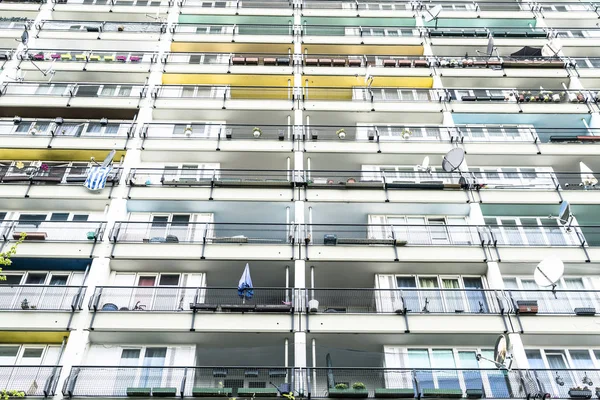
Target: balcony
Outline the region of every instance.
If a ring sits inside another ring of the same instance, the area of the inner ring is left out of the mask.
[[[129,22],[117,21],[113,22],[105,21],[75,21],[45,20],[36,25],[39,30],[35,44],[40,48],[61,48],[70,47],[100,50],[120,49],[124,51],[155,51],[157,42],[166,31],[166,24],[155,22]]]
[[[68,331],[75,313],[82,309],[82,303],[85,295],[86,287],[82,286],[53,286],[31,285],[0,285],[0,314],[4,314],[5,324],[5,329],[21,331],[54,331],[61,330]]]
[[[207,200],[256,201],[293,201],[295,184],[292,170],[268,170],[218,169],[213,170],[193,169],[164,169],[136,168],[131,171],[127,179],[130,189],[128,197],[133,200],[166,200],[191,201],[203,199]]]
[[[125,21],[136,22],[151,22],[147,14],[160,18],[166,18],[168,13],[169,7],[173,6],[174,0],[89,0],[85,1],[79,0],[52,0],[53,4],[53,18],[59,20],[79,20],[83,18],[98,21]]]
[[[229,42],[258,43],[292,43],[293,39],[294,29],[292,25],[260,24],[207,24],[185,23],[180,23],[172,26],[173,42],[216,42],[220,43]]]
[[[32,21],[26,17],[17,16],[8,18],[9,19],[0,21],[0,47],[5,48],[15,48],[15,39],[20,39],[25,29],[28,29]],[[9,6],[15,7],[19,9],[21,8],[21,4],[10,4]],[[0,7],[5,6],[3,2]],[[36,7],[40,7],[37,4]]]
[[[540,388],[531,372],[519,370],[478,369],[462,369],[448,368],[436,369],[428,368],[420,369],[398,368],[357,368],[310,368],[306,370],[307,388],[310,397],[319,399],[356,397],[367,398],[417,398],[426,397],[459,398],[467,397],[478,398],[516,399],[540,396]]]
[[[201,73],[208,74],[221,74],[225,73],[242,74],[281,74],[292,75],[294,62],[290,54],[262,53],[237,53],[233,54],[217,53],[187,53],[173,52],[166,55],[162,61],[164,65],[163,69],[166,74],[197,74]]]
[[[64,149],[110,149],[124,148],[133,131],[133,125],[131,121],[115,120],[77,120],[60,118],[48,119],[31,119],[17,117],[9,119],[0,119],[0,135],[2,139],[3,147],[15,149],[46,149],[55,147],[58,154]],[[17,155],[14,151],[10,154],[13,158]]]
[[[352,1],[343,1],[304,0],[300,5],[302,16],[349,17],[354,17],[358,16],[365,17],[381,17],[381,11],[385,11],[385,15],[389,17],[410,18],[414,16],[419,4],[393,1],[383,1],[375,3],[371,3],[363,1],[356,2]]]
[[[269,152],[273,158],[275,152],[290,152],[293,148],[293,125],[263,125],[259,123],[252,125],[225,123],[220,124],[202,122],[196,123],[192,122],[184,124],[179,121],[176,123],[153,123],[144,125],[140,132],[143,142],[142,146],[143,150],[159,152],[163,155],[169,155],[167,150],[176,151],[189,151],[189,156],[185,159],[194,159],[194,155],[202,151]],[[257,139],[254,128],[260,128],[260,134]],[[278,164],[284,166],[285,159]],[[271,115],[270,120],[274,120],[275,116]],[[239,168],[248,167],[243,165]]]
[[[209,2],[202,0],[183,0],[181,6],[182,12],[187,15],[194,14],[223,15],[292,15],[293,11],[293,3],[286,0],[262,0],[249,2],[235,1],[221,1]]]
[[[4,109],[3,116],[20,115],[26,116],[37,114],[40,108],[53,108],[52,114],[60,113],[65,117],[82,118],[82,109],[86,109],[86,116],[93,118],[105,117],[119,119],[132,119],[137,112],[148,87],[144,85],[135,85],[127,83],[121,84],[73,83],[66,82],[34,83],[30,82],[22,83],[14,83],[10,82],[4,84],[0,89],[0,105]]]
[[[294,325],[293,306],[296,294],[292,289],[280,288],[254,288],[252,297],[248,299],[239,296],[237,287],[222,288],[218,287],[106,287],[97,287],[89,306],[93,313],[90,329],[98,331],[133,331],[142,330],[183,332],[187,331],[210,332],[292,332]],[[244,318],[244,324],[239,324],[239,318]]]
[[[141,52],[80,50],[76,51],[60,49],[29,49],[27,53],[19,56],[21,60],[19,66],[27,75],[28,79],[35,81],[42,81],[46,80],[42,72],[51,68],[55,71],[53,79],[59,82],[100,82],[107,81],[107,74],[117,73],[121,82],[136,83],[143,83],[150,71],[151,65],[157,61],[157,54],[152,52]]]
[[[25,1],[11,0],[5,0],[0,3],[0,13],[3,17],[14,18],[19,18],[26,17],[33,20],[35,19],[41,8],[46,1],[44,0],[29,0]]]
[[[200,367],[196,366],[182,367],[159,367],[73,366],[63,388],[63,395],[67,397],[108,397],[112,398],[136,396],[151,397],[149,396],[216,397],[277,397],[279,388],[285,391],[294,386],[295,375],[293,369],[284,367]],[[234,386],[228,388],[226,383]],[[100,380],[103,385],[97,385]]]
[[[253,259],[264,260],[292,260],[296,250],[296,245],[297,226],[293,224],[277,223],[176,223],[130,222],[116,222],[114,227],[110,233],[110,239],[113,244],[111,254],[112,258],[137,258],[152,259],[195,258],[214,260],[249,260]],[[232,248],[242,249],[243,245],[244,251],[232,252]]]
[[[92,257],[94,249],[97,243],[102,241],[106,223],[86,221],[79,222],[73,221],[66,222],[58,221],[20,221],[4,220],[0,227],[5,245],[9,245],[20,238],[22,232],[28,233],[26,239],[19,247],[18,257],[42,257],[79,258]]]
[[[167,118],[173,118],[174,110],[179,110],[182,116],[204,119],[215,118],[214,110],[267,110],[271,111],[276,110],[288,111],[294,109],[296,99],[293,87],[271,86],[233,86],[223,85],[219,86],[205,85],[164,85],[155,87],[152,97],[154,98],[155,115],[163,115]]]
[[[412,26],[349,26],[327,25],[315,25],[303,24],[301,28],[302,40],[302,44],[358,44],[373,45],[377,44],[386,45],[393,45],[416,46],[421,48],[423,40],[422,33],[419,29]]]
[[[118,166],[114,167],[107,179],[107,188],[99,192],[92,192],[83,186],[91,167],[89,162],[46,162],[36,163],[20,161],[23,167],[19,169],[19,162],[0,162],[0,194],[2,198],[0,204],[4,205],[3,209],[10,209],[16,198],[21,200],[21,207],[29,206],[34,209],[64,209],[70,207],[74,209],[83,201],[86,209],[94,209],[102,211],[110,198],[114,187],[118,185],[122,169]]]
[[[2,389],[7,391],[14,390],[25,393],[25,397],[53,397],[56,393],[56,389],[62,368],[61,366],[22,366],[4,365],[0,367],[0,380]]]
[[[431,76],[430,66],[433,65],[430,57],[418,56],[353,54],[349,55],[327,54],[308,54],[303,57],[302,70],[305,75],[326,75],[361,76],[367,74],[367,67],[370,74],[377,77],[373,79],[379,83],[382,79],[379,77],[427,77]]]

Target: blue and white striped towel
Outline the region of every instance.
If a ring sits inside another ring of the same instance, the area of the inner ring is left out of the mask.
[[[102,167],[96,166],[92,166],[84,184],[84,186],[90,190],[99,190],[104,188],[106,184],[108,176],[112,169],[112,166]]]

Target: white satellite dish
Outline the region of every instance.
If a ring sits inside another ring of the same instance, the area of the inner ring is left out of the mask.
[[[437,19],[437,18],[442,11],[442,5],[437,5],[433,7],[433,8],[425,10],[425,14],[424,18],[426,22],[430,22],[435,19]]]
[[[485,358],[481,354],[477,354],[476,357],[478,361],[482,359],[490,362],[494,364],[498,368],[504,368],[510,370],[512,363],[512,344],[511,346],[510,338],[508,334],[503,334],[498,337],[494,349],[494,358],[493,360]]]
[[[541,52],[543,57],[556,57],[560,51],[561,51],[563,46],[559,42],[555,40],[551,40],[546,44],[542,47]]]
[[[464,150],[460,148],[454,148],[447,153],[444,157],[442,163],[442,169],[446,172],[453,172],[458,169],[463,162],[464,162],[465,154]]]
[[[490,35],[487,46],[486,51],[487,55],[491,57],[495,47],[493,37]]]
[[[581,178],[582,184],[586,186],[594,186],[598,184],[598,179],[594,176],[593,172],[587,165],[582,162],[580,162],[580,166]]]
[[[116,153],[116,150],[113,149],[107,156],[104,160],[101,166],[104,167],[106,167],[110,165]]]
[[[430,172],[431,170],[430,166],[429,165],[429,156],[425,156],[421,164],[422,165],[417,165],[417,170],[420,171]]]
[[[554,288],[559,279],[563,276],[564,272],[564,266],[563,261],[556,257],[548,257],[541,261],[536,267],[534,273],[534,277],[535,283],[539,286],[544,287],[548,287],[552,286]]]
[[[27,30],[24,30],[24,31],[21,36],[21,40],[20,41],[26,46],[27,46],[29,38],[29,34]]]
[[[567,201],[563,201],[560,206],[558,218],[558,222],[563,226],[568,224],[570,220],[571,214],[570,209],[570,205]]]

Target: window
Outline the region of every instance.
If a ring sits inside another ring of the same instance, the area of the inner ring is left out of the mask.
[[[475,238],[475,232],[469,229],[466,225],[466,221],[465,217],[434,217],[412,216],[385,216],[369,215],[369,224],[376,225],[369,228],[369,237],[374,238],[392,238],[392,229],[397,240],[404,240],[413,245],[470,245],[477,242]]]
[[[499,245],[524,246],[565,246],[578,245],[579,241],[575,228],[569,229],[560,225],[556,219],[550,219],[543,217],[486,217],[485,222],[490,228],[496,239]],[[572,226],[576,226],[575,221]]]
[[[555,189],[557,180],[553,171],[552,167],[539,167],[535,168],[529,167],[469,167],[470,171],[474,173],[476,181],[489,189],[506,189],[525,188],[548,189]]]

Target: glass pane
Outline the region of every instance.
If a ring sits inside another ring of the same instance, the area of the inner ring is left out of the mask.
[[[456,368],[453,351],[449,349],[432,349],[433,367],[436,368],[447,368],[451,369]],[[436,373],[438,388],[443,389],[461,389],[456,370],[445,370],[443,371],[436,371]]]

